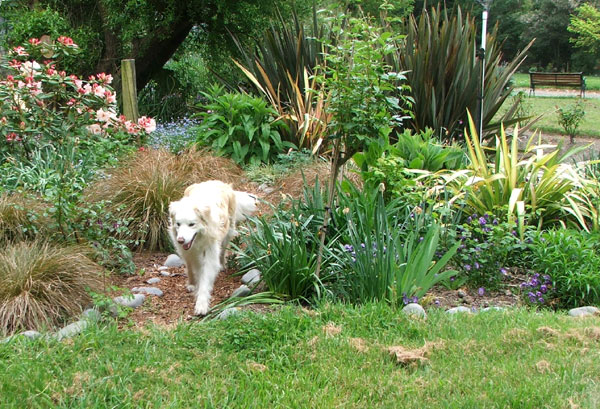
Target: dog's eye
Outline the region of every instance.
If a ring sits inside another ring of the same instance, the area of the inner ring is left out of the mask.
[[[176,225],[178,227],[180,227],[181,223],[177,222]]]
[[[194,227],[196,223],[191,223],[190,222],[189,227]]]

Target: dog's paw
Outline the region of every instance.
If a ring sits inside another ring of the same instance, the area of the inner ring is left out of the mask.
[[[189,292],[193,292],[192,293],[196,291],[196,286],[191,284],[187,284],[186,286],[186,290]]]
[[[200,299],[196,301],[194,312],[195,315],[205,315],[208,313],[209,309],[209,304],[208,300]]]

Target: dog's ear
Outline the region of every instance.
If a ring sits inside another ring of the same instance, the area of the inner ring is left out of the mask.
[[[194,211],[201,221],[202,220],[206,225],[206,223],[210,218],[210,216],[211,210],[209,206],[204,206],[200,207],[194,206]]]
[[[178,201],[174,201],[170,203],[169,206],[168,210],[170,219],[174,219],[176,212],[180,202]]]

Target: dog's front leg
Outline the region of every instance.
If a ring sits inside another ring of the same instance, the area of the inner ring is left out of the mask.
[[[194,311],[196,315],[205,315],[209,312],[211,294],[215,280],[221,268],[220,257],[220,243],[215,240],[207,249],[206,247],[201,268],[201,273],[198,280],[195,309]]]

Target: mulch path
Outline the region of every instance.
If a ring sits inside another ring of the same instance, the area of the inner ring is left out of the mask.
[[[162,266],[168,254],[160,253],[137,253],[134,258],[138,273],[130,276],[115,275],[110,278],[110,285],[116,286],[122,289],[130,289],[134,287],[148,286],[157,287],[165,294],[161,297],[147,295],[144,304],[130,313],[123,325],[134,325],[141,328],[150,323],[171,328],[176,326],[179,322],[197,319],[193,316],[194,296],[186,290],[187,278],[183,267],[169,269],[170,276],[161,276],[158,268]],[[483,295],[479,295],[476,289],[461,288],[460,291],[447,289],[441,286],[436,286],[420,301],[427,308],[440,308],[447,309],[458,306],[463,306],[479,309],[492,306],[507,307],[515,306],[520,304],[517,287],[520,277],[513,275],[505,290],[493,292],[487,291]],[[236,274],[236,269],[229,268],[220,273],[215,283],[212,295],[211,306],[218,304],[228,298],[234,290],[241,285],[240,276]],[[145,282],[154,276],[162,279],[159,283],[150,285]]]
[[[173,327],[180,321],[194,319],[193,313],[195,300],[194,295],[186,290],[187,278],[184,267],[174,268],[167,270],[172,276],[162,276],[158,268],[162,266],[168,254],[158,253],[139,253],[134,256],[137,274],[126,276],[116,274],[110,278],[111,284],[123,289],[146,286],[160,288],[165,294],[161,297],[147,295],[144,304],[139,308],[132,311],[127,317],[138,326],[143,326],[149,322],[163,326]],[[229,297],[233,291],[241,285],[240,276],[234,276],[236,270],[228,269],[221,272],[216,280],[212,294],[211,306],[218,304]],[[146,281],[157,276],[161,281],[155,284],[147,284]]]

